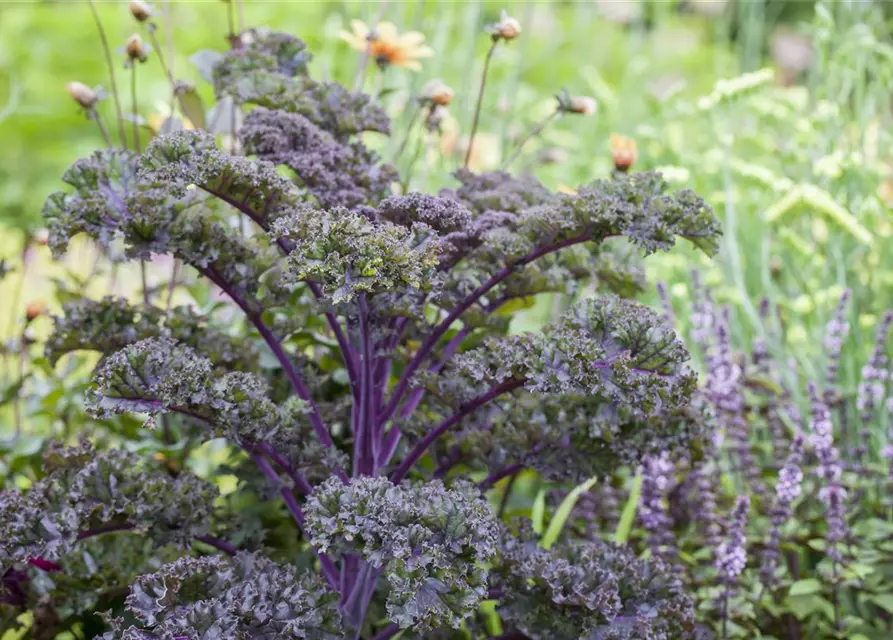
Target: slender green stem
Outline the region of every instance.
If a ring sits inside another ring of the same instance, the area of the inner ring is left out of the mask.
[[[559,109],[556,109],[529,131],[519,143],[503,165],[503,170],[506,170],[519,155],[526,143],[541,133],[550,122],[558,117],[563,112]]]
[[[475,110],[472,126],[465,158],[462,167],[467,168],[469,164],[474,143],[475,136],[478,128],[482,103],[490,62],[497,46],[499,42],[499,39],[494,39],[486,55]]]
[[[175,258],[172,269],[166,298],[165,307],[166,310],[170,310],[180,266],[180,260]]]
[[[376,26],[383,19],[387,5],[387,0],[382,0],[379,6],[379,10],[376,19],[370,26],[370,32],[367,38],[367,44],[362,58],[355,75],[353,86],[353,91],[357,92],[361,90],[363,81],[371,54],[372,44],[374,41],[373,33]]]
[[[240,34],[244,31],[245,25],[244,8],[242,0],[236,0],[237,18],[237,25],[238,33]]]
[[[111,89],[114,103],[116,108],[119,133],[122,146],[127,147],[127,139],[125,131],[123,113],[117,87],[113,61],[108,41],[97,10],[93,0],[86,0],[89,6],[99,33],[109,73]]]
[[[140,262],[141,277],[142,289],[143,300],[144,304],[148,306],[150,303],[150,295],[148,286],[147,281],[147,274],[146,263],[145,259],[141,259]]]
[[[406,130],[405,136],[392,159],[392,163],[395,163],[400,156],[401,156],[407,145],[413,128],[418,119],[418,117],[421,113],[423,108],[422,104],[418,104],[416,108],[413,112]]]
[[[137,65],[136,61],[132,61],[131,72],[131,90],[132,112],[132,126],[134,149],[138,155],[141,151],[140,146],[138,105],[137,98],[137,82],[136,71]]]
[[[231,43],[235,36],[235,27],[234,4],[234,0],[226,0],[225,4],[227,5],[227,19],[228,23],[229,39]]]
[[[181,94],[177,90],[177,85],[173,71],[173,59],[171,59],[171,67],[168,66],[159,46],[159,42],[155,33],[155,25],[150,25],[148,31],[151,44],[157,53],[157,57],[164,73],[168,80],[171,86],[172,95],[179,105],[184,119],[189,117]]]
[[[90,108],[89,113],[89,117],[97,123],[97,126],[108,148],[114,147],[107,129],[100,113],[96,110],[95,106]]]

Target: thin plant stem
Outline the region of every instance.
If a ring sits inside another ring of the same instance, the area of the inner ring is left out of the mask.
[[[227,5],[228,34],[230,42],[232,42],[235,36],[235,13],[234,4],[233,0],[226,0],[225,4]]]
[[[472,126],[465,158],[462,166],[467,169],[469,164],[474,143],[474,139],[478,128],[482,103],[490,62],[499,42],[498,38],[494,39],[486,55],[476,104]]]
[[[24,328],[19,340],[19,363],[18,377],[14,407],[15,426],[14,437],[14,441],[17,443],[22,434],[23,421],[21,404],[22,400],[22,389],[24,381],[27,356],[27,341]]]
[[[107,129],[101,115],[94,107],[91,107],[88,113],[90,118],[95,121],[104,141],[109,148],[113,147],[113,144]]]
[[[138,155],[141,151],[140,147],[139,124],[137,93],[137,81],[136,70],[137,66],[136,61],[132,61],[131,70],[131,88],[132,114],[132,128],[134,149]]]
[[[113,61],[108,41],[97,10],[93,0],[86,0],[89,6],[99,33],[109,73],[110,83],[113,99],[116,109],[119,134],[121,141],[123,147],[127,148],[127,140],[125,131],[123,113],[117,87]]]
[[[170,62],[170,67],[167,63],[162,51],[155,32],[157,27],[153,24],[150,24],[148,30],[150,41],[156,52],[159,63],[171,86],[172,96],[172,100],[178,103],[185,120],[188,116],[182,96],[177,90],[177,85],[173,71],[174,59],[172,48],[172,36],[169,32],[167,39],[170,48],[169,54]],[[173,113],[173,102],[171,108]]]
[[[165,304],[165,310],[169,311],[171,307],[180,265],[180,260],[175,258],[171,272],[170,280],[167,292]]]
[[[143,301],[146,306],[150,305],[150,294],[147,281],[147,275],[146,262],[144,258],[141,258],[140,263],[140,267],[142,290]]]
[[[173,78],[175,62],[175,54],[173,34],[172,4],[171,0],[164,0],[163,9],[163,16],[166,33],[165,32],[168,57],[170,61],[169,68],[171,77]],[[150,27],[150,34],[154,30]],[[160,49],[158,49],[160,58]]]
[[[556,109],[529,131],[527,135],[520,141],[512,153],[508,158],[503,165],[503,170],[506,170],[509,166],[519,155],[526,143],[541,133],[550,122],[558,117],[563,112],[559,109]]]
[[[423,108],[420,103],[413,112],[406,130],[405,136],[392,159],[392,163],[395,163],[400,156],[401,156],[407,145],[413,128],[418,119],[418,117],[421,113]]]
[[[235,0],[236,4],[236,9],[237,25],[238,33],[241,34],[244,30],[245,21],[244,14],[244,6],[242,0]]]
[[[370,32],[367,38],[367,45],[365,49],[359,66],[355,75],[353,86],[353,92],[357,92],[361,90],[363,81],[371,54],[372,45],[375,40],[374,35],[374,29],[384,16],[387,5],[387,0],[382,0],[379,6],[379,10],[376,18],[370,27]]]
[[[403,193],[407,193],[414,174],[415,167],[421,155],[425,145],[424,135],[418,142],[414,153],[406,170],[404,178],[401,185]]]

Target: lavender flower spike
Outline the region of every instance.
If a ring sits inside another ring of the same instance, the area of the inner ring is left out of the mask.
[[[839,544],[847,538],[849,533],[846,521],[846,491],[841,484],[842,469],[839,459],[839,453],[833,442],[833,428],[828,407],[819,395],[814,384],[809,384],[809,393],[812,405],[812,433],[810,439],[819,462],[816,474],[822,487],[819,492],[819,498],[826,508],[827,530],[826,540],[828,555],[832,562],[832,577],[836,585],[839,572],[839,565],[844,561]]]
[[[708,371],[707,388],[709,396],[716,409],[721,423],[725,428],[729,438],[731,451],[735,457],[735,467],[744,477],[754,493],[761,494],[764,490],[759,469],[750,450],[750,438],[749,427],[745,415],[745,398],[742,390],[743,380],[743,370],[732,358],[729,334],[729,311],[727,306],[719,317],[716,327],[716,349],[708,359]]]
[[[643,459],[642,472],[643,470],[639,513],[644,527],[648,533],[648,542],[653,555],[678,571],[682,571],[674,538],[671,519],[668,513],[666,500],[675,471],[674,466],[666,452],[662,452],[660,456],[648,455]]]
[[[727,539],[720,546],[717,551],[715,565],[718,572],[718,580],[723,587],[721,607],[722,633],[723,638],[727,638],[727,624],[729,615],[728,603],[738,585],[738,579],[745,569],[747,562],[746,537],[746,529],[750,504],[750,498],[746,495],[742,495],[737,499],[731,515],[731,522]]]
[[[775,499],[771,512],[771,524],[765,549],[762,554],[761,581],[765,589],[771,591],[778,585],[778,579],[776,573],[780,559],[779,549],[781,538],[781,529],[790,518],[792,514],[792,503],[800,496],[803,476],[802,469],[805,438],[804,434],[798,431],[791,442],[789,455],[779,473]]]
[[[848,289],[843,291],[831,319],[826,326],[826,333],[824,339],[824,346],[827,353],[827,369],[826,378],[825,401],[829,405],[834,404],[837,398],[840,357],[843,342],[849,331],[849,325],[846,320],[846,309],[852,292]]]
[[[870,425],[875,417],[876,408],[883,398],[885,391],[885,383],[888,376],[887,359],[885,354],[888,335],[893,318],[893,311],[886,311],[877,327],[872,353],[862,370],[861,380],[858,386],[857,399],[857,408],[860,413],[860,427],[857,447],[854,452],[854,458],[859,474],[866,476],[865,459],[868,452],[868,444],[872,433]]]

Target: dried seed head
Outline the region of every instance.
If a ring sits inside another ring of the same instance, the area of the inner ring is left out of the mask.
[[[447,115],[447,108],[438,104],[433,104],[426,114],[425,123],[427,130],[431,132],[440,131],[444,120]]]
[[[442,81],[438,79],[433,79],[424,86],[420,95],[420,99],[424,102],[429,102],[435,105],[444,106],[448,106],[452,101],[454,97],[454,93],[452,89]]]
[[[47,309],[47,304],[41,300],[34,300],[27,303],[25,313],[27,321],[30,322],[45,313]]]
[[[522,31],[520,23],[514,18],[510,16],[504,11],[502,11],[501,18],[499,22],[492,27],[492,34],[495,39],[501,38],[507,41],[513,40],[519,37]]]
[[[637,158],[637,147],[635,141],[629,138],[618,135],[611,135],[611,153],[615,168],[619,172],[627,172],[635,162]]]
[[[140,22],[144,22],[150,18],[152,13],[152,6],[141,0],[131,0],[129,3],[129,10],[135,19]]]
[[[594,98],[586,96],[574,96],[569,99],[567,110],[568,112],[584,115],[593,115],[597,109],[597,104]]]
[[[89,109],[95,106],[99,99],[99,96],[97,92],[81,82],[74,81],[68,83],[66,87],[68,93],[82,108]]]
[[[127,41],[125,49],[128,56],[131,62],[138,60],[141,63],[146,61],[149,50],[148,46],[143,42],[139,34],[134,33]]]

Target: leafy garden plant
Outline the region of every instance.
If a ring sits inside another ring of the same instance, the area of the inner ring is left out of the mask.
[[[699,460],[706,433],[686,350],[665,316],[627,299],[644,289],[640,257],[687,240],[709,255],[717,250],[720,228],[710,208],[690,190],[670,192],[658,173],[620,173],[567,193],[552,193],[533,178],[458,169],[454,183],[433,194],[400,191],[398,172],[364,144],[365,136],[389,133],[389,118],[368,96],[310,78],[305,43],[287,34],[251,30],[236,36],[212,69],[215,98],[245,112],[225,151],[194,110],[194,90],[178,85],[175,92],[197,128],[162,133],[145,150],[109,147],[75,163],[63,176],[68,188],[49,197],[44,210],[52,252],[60,256],[80,233],[123,260],[144,261],[163,254],[192,269],[221,295],[205,312],[163,303],[145,291],[142,305],[115,297],[70,300],[46,344],[49,364],[86,350],[101,354],[86,404],[98,422],[93,438],[48,448],[38,477],[26,489],[9,488],[0,493],[0,564],[3,620],[9,625],[29,608],[34,638],[49,638],[79,623],[78,634],[127,639],[475,637],[558,638],[692,638],[696,632],[693,599],[666,557],[638,558],[626,547],[566,532],[545,544],[527,519],[508,519],[495,504],[525,469],[567,487],[655,456]],[[536,334],[512,331],[512,318],[540,294],[571,293],[590,285],[597,290]],[[188,463],[194,448],[226,445],[216,467],[198,475]],[[154,448],[115,438],[132,413],[141,416]]]

